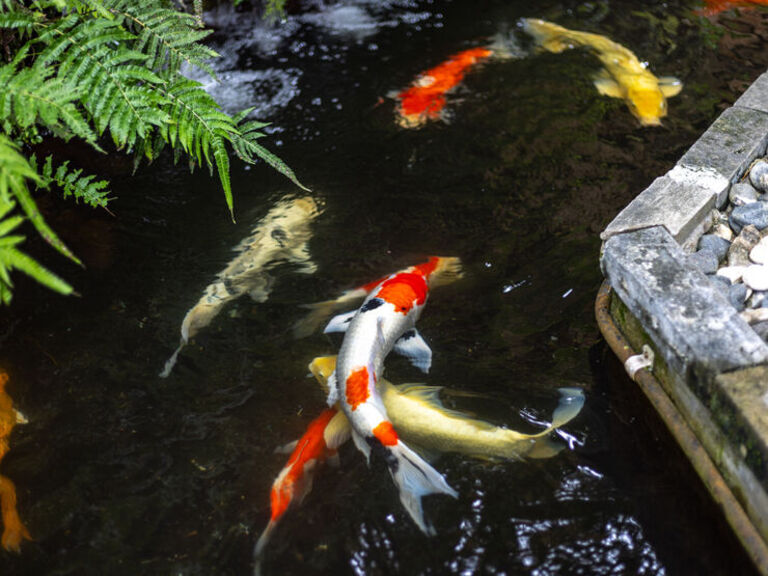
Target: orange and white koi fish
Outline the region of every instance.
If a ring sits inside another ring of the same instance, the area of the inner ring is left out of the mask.
[[[384,358],[393,350],[409,358],[414,365],[427,373],[431,364],[431,350],[415,329],[415,324],[426,303],[431,275],[443,264],[459,265],[457,260],[433,257],[429,261],[388,277],[369,293],[360,309],[334,317],[325,332],[346,332],[338,356],[336,369],[331,377],[328,405],[333,406],[337,401],[350,422],[353,430],[352,437],[357,448],[370,460],[370,454],[373,449],[382,456],[398,488],[401,502],[422,531],[430,535],[436,532],[424,519],[421,498],[426,494],[439,493],[457,497],[457,493],[449,486],[443,477],[400,439],[389,419],[375,385],[382,373]]]
[[[216,280],[206,287],[201,298],[186,314],[182,322],[180,344],[166,363],[159,375],[164,378],[169,376],[181,350],[199,331],[208,326],[228,302],[247,293],[256,302],[266,302],[275,280],[269,272],[279,264],[285,262],[297,265],[297,271],[304,274],[313,274],[317,269],[309,254],[308,243],[312,236],[310,224],[322,211],[322,207],[311,196],[283,198],[263,217],[249,235],[233,249],[238,253],[218,275]]]
[[[309,309],[307,315],[293,325],[293,334],[295,338],[302,338],[310,336],[335,312],[356,304],[361,301],[375,288],[392,274],[388,274],[373,281],[345,291],[338,298],[303,306]],[[463,277],[460,261],[456,258],[441,258],[441,261],[430,276],[430,289],[451,283]],[[414,268],[409,267],[394,273],[406,272]]]
[[[338,448],[350,438],[351,430],[347,418],[336,408],[328,408],[310,423],[304,435],[297,441],[288,461],[273,483],[270,496],[271,506],[271,519],[256,544],[254,550],[254,575],[258,576],[265,549],[276,526],[289,508],[300,504],[312,488],[313,476],[317,467],[326,461],[336,458]]]
[[[411,86],[395,95],[398,102],[396,113],[397,123],[404,128],[419,128],[431,120],[436,120],[441,118],[447,102],[446,94],[457,87],[463,80],[467,71],[479,63],[488,59],[494,52],[488,47],[476,47],[458,53],[451,56],[444,62],[420,74]]]
[[[570,30],[556,24],[542,20],[525,18],[521,21],[523,29],[534,38],[539,48],[554,53],[559,53],[569,48],[582,47],[590,50],[598,57],[604,69],[594,77],[594,83],[599,93],[610,97],[623,99],[642,126],[661,126],[661,118],[667,115],[667,99],[676,95],[682,90],[682,82],[676,78],[670,77],[658,78],[648,70],[647,63],[641,61],[627,48],[604,36],[592,33]]]
[[[19,552],[22,539],[31,540],[31,536],[19,517],[16,502],[16,491],[13,482],[4,476],[0,475],[0,507],[4,528],[0,543],[5,550]],[[26,418],[17,410],[13,408],[12,400],[4,389],[9,380],[8,374],[0,369],[0,461],[10,449],[8,439],[13,428],[17,424],[23,424],[27,422]]]

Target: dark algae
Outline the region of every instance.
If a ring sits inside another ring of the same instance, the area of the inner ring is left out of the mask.
[[[17,555],[0,551],[0,572],[4,575],[178,574],[213,575],[250,574],[253,544],[269,520],[269,489],[288,457],[273,450],[299,437],[325,406],[325,395],[306,370],[313,357],[337,353],[340,338],[319,332],[295,340],[291,327],[307,313],[302,305],[323,301],[435,254],[462,257],[465,277],[431,295],[417,328],[433,351],[432,369],[425,376],[399,357],[387,359],[386,378],[394,383],[419,382],[470,393],[443,397],[446,405],[528,434],[544,428],[563,387],[581,387],[586,405],[558,439],[568,447],[553,458],[520,462],[482,461],[451,453],[432,462],[459,494],[458,499],[428,497],[423,504],[438,536],[425,538],[404,513],[383,461],[368,466],[351,445],[341,449],[341,467],[318,470],[312,492],[275,529],[262,568],[264,574],[532,574],[750,574],[751,566],[674,442],[602,341],[592,311],[600,281],[598,234],[623,206],[673,165],[719,113],[768,67],[768,12],[760,8],[705,17],[694,12],[700,3],[448,1],[392,0],[377,2],[347,2],[289,4],[285,21],[266,26],[257,15],[224,7],[207,14],[221,82],[210,90],[228,109],[258,104],[255,116],[270,123],[265,141],[296,173],[323,210],[312,222],[308,250],[316,271],[307,274],[287,258],[271,263],[269,296],[261,303],[244,294],[234,299],[183,347],[168,378],[157,376],[178,345],[181,320],[235,255],[232,251],[280,201],[306,194],[263,165],[231,164],[236,223],[232,223],[214,180],[163,157],[132,175],[124,169],[112,176],[113,216],[51,201],[40,203],[49,223],[86,266],[62,264],[60,271],[82,296],[63,298],[19,277],[12,307],[0,310],[0,366],[11,377],[6,390],[29,423],[15,428],[0,471],[16,485],[19,515],[32,537]],[[641,127],[621,100],[600,95],[592,84],[601,62],[586,50],[527,53],[533,43],[516,25],[523,17],[540,18],[572,29],[599,33],[631,49],[658,76],[675,76],[684,83],[659,127]],[[468,70],[448,99],[443,117],[414,130],[397,126],[395,93],[454,54],[490,43],[497,34],[516,37],[524,58],[490,60]],[[46,264],[43,242],[30,237],[26,250]]]

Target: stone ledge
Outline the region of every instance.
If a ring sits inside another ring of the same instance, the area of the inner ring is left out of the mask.
[[[763,112],[768,113],[768,71],[756,79],[750,86],[734,104],[735,107],[746,108]]]
[[[688,247],[695,243],[708,222],[709,211],[726,203],[729,185],[741,178],[754,158],[764,154],[768,140],[768,112],[745,107],[727,109],[682,157],[674,168],[665,175],[657,179],[631,202],[608,226],[600,235],[604,241],[618,234],[658,226],[666,228],[679,244]],[[762,89],[768,92],[768,86],[758,86],[745,102],[758,102]],[[762,100],[768,108],[768,96],[764,94]]]
[[[694,372],[714,378],[717,374],[768,362],[768,347],[755,333],[703,274],[685,261],[685,255],[679,245],[665,228],[658,226],[613,236],[605,242],[601,262],[604,274],[617,294],[639,320],[662,352],[668,365],[674,372],[683,375]]]

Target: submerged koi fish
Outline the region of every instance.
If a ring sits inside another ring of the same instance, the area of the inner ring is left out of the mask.
[[[372,290],[358,310],[336,316],[328,325],[326,332],[346,332],[338,356],[337,366],[331,379],[328,403],[332,407],[337,401],[353,427],[352,437],[356,446],[369,462],[371,450],[376,450],[383,458],[398,488],[401,502],[422,531],[430,536],[436,532],[425,521],[420,499],[426,494],[439,493],[457,497],[457,493],[449,486],[443,477],[401,440],[387,416],[386,410],[376,388],[376,383],[382,372],[384,359],[393,349],[410,359],[412,363],[426,373],[431,365],[431,351],[414,327],[427,301],[430,276],[446,260],[434,256],[427,263],[412,267],[410,271],[393,274]]]
[[[658,78],[647,69],[647,64],[641,61],[628,49],[604,36],[592,33],[570,30],[558,25],[538,19],[522,19],[522,28],[534,38],[539,47],[550,52],[559,53],[569,48],[582,47],[591,50],[599,59],[604,68],[594,79],[594,84],[601,94],[611,97],[623,99],[627,104],[631,112],[643,126],[661,126],[661,118],[667,115],[667,106],[666,99],[677,95],[682,89],[682,82],[675,77],[664,77]]]
[[[4,528],[0,543],[5,550],[19,552],[22,539],[32,540],[30,534],[20,519],[17,508],[15,487],[12,481],[4,476],[0,475],[0,507]],[[17,424],[27,423],[26,418],[17,410],[13,408],[12,401],[5,388],[9,378],[7,373],[0,370],[0,461],[10,448],[8,439],[13,428]]]
[[[394,385],[383,377],[377,380],[377,389],[392,424],[398,432],[409,444],[433,453],[455,452],[482,459],[500,459],[517,460],[525,458],[546,458],[557,454],[563,447],[549,440],[550,433],[566,424],[578,415],[584,403],[584,393],[578,388],[560,388],[560,401],[547,428],[535,434],[526,434],[502,427],[498,427],[482,420],[472,418],[461,412],[445,408],[439,398],[439,393],[444,387],[419,384]],[[310,372],[327,391],[328,381],[336,366],[336,356],[316,357],[309,365]]]
[[[458,86],[462,81],[467,71],[477,64],[489,58],[494,53],[490,48],[478,47],[462,51],[449,57],[446,61],[420,74],[410,87],[396,94],[395,98],[399,101],[396,111],[398,124],[404,128],[416,128],[425,124],[429,121],[441,118],[442,114],[447,102],[445,94]]]
[[[336,408],[327,408],[321,415],[311,422],[303,436],[297,441],[288,461],[273,483],[270,496],[271,506],[271,519],[259,538],[254,548],[254,575],[258,576],[265,549],[277,524],[289,508],[300,504],[312,488],[313,476],[316,468],[326,461],[335,457],[339,447],[349,439],[351,431],[347,418]]]
[[[390,274],[363,285],[344,291],[338,298],[303,306],[310,310],[306,316],[294,324],[293,333],[295,338],[302,338],[310,336],[332,314],[338,310],[349,307],[361,301],[375,288],[390,276]],[[454,257],[443,257],[430,276],[430,289],[451,283],[463,277],[460,260]],[[413,266],[400,270],[394,274],[415,270]]]
[[[209,325],[226,303],[246,293],[255,301],[261,303],[268,299],[274,279],[268,272],[280,263],[288,262],[299,266],[298,273],[311,274],[316,271],[316,265],[311,259],[307,244],[311,237],[310,223],[322,212],[314,198],[308,196],[281,200],[261,220],[249,236],[233,249],[239,253],[217,276],[217,280],[205,289],[202,298],[186,313],[181,326],[181,342],[160,373],[160,377],[167,377],[173,369],[179,352],[200,330]]]

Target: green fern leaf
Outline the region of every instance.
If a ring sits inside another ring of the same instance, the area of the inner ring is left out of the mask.
[[[81,176],[83,169],[69,169],[69,161],[64,162],[54,170],[52,156],[48,156],[39,172],[45,183],[42,187],[46,188],[53,184],[61,189],[64,198],[73,197],[77,202],[82,201],[90,206],[106,208],[110,198],[109,182],[105,180],[96,180],[96,175],[89,175]],[[36,156],[30,157],[30,164],[37,170]]]
[[[146,53],[149,57],[147,61],[148,68],[158,72],[162,71],[165,78],[173,78],[184,63],[203,69],[215,79],[214,73],[207,61],[218,56],[216,52],[200,43],[205,38],[211,34],[211,30],[201,30],[200,22],[195,16],[161,6],[154,0],[104,0],[103,4],[114,14],[122,19],[124,25],[137,35],[136,49]]]
[[[0,266],[7,270],[16,269],[24,273],[51,289],[64,295],[70,295],[73,291],[72,286],[30,257],[26,254],[13,247],[0,247]]]

